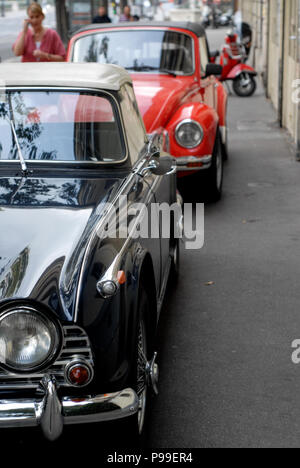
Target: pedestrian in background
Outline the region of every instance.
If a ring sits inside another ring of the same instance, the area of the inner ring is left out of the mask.
[[[94,17],[92,23],[111,23],[111,20],[107,14],[107,11],[105,7],[104,6],[100,6],[98,10],[98,15]]]
[[[123,12],[119,19],[119,22],[123,22],[134,21],[134,19],[131,15],[131,11],[130,6],[126,5],[123,9]]]
[[[56,62],[64,61],[66,53],[65,48],[57,32],[49,28],[45,28],[42,24],[45,16],[41,7],[37,2],[32,2],[27,9],[28,18],[24,20],[22,31],[13,45],[13,51],[16,56],[22,56],[22,62],[47,62],[51,61]]]

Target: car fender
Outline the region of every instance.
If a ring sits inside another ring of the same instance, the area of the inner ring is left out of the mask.
[[[254,69],[254,68],[245,64],[238,64],[233,68],[227,76],[226,79],[230,79],[234,80],[235,79],[242,73],[246,72],[254,76],[257,76],[257,72]]]
[[[133,248],[133,253],[128,260],[130,265],[127,272],[128,280],[120,289],[116,298],[120,311],[120,326],[116,338],[116,345],[123,358],[121,363],[116,369],[116,373],[110,377],[110,382],[118,385],[116,386],[128,385],[128,379],[131,373],[131,366],[133,362],[136,345],[136,333],[138,325],[139,299],[139,293],[142,287],[146,288],[151,305],[150,309],[153,313],[148,318],[147,328],[148,338],[148,346],[149,354],[152,355],[154,351],[154,339],[158,320],[157,297],[155,283],[153,262],[150,254],[138,242]],[[124,258],[125,264],[128,263]]]
[[[219,117],[217,111],[203,103],[196,102],[183,105],[178,109],[168,123],[166,129],[168,132],[170,143],[170,153],[176,157],[192,155],[190,156],[204,156],[212,153],[214,147],[216,134],[219,123]],[[202,142],[196,148],[185,148],[178,144],[175,137],[175,131],[178,124],[182,121],[188,119],[194,120],[200,124],[203,129],[204,134]]]

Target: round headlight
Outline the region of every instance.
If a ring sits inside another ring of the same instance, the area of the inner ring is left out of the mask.
[[[177,141],[179,145],[188,148],[194,148],[198,146],[202,142],[204,134],[203,129],[199,123],[193,120],[188,119],[184,120],[177,125],[175,132],[176,141]]]
[[[33,370],[47,363],[53,356],[57,349],[59,341],[58,333],[55,324],[36,311],[29,308],[19,308],[7,312],[0,317],[0,362],[9,368],[16,371],[26,371]]]

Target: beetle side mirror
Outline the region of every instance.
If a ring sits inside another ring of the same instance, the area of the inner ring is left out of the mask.
[[[220,76],[222,74],[223,68],[221,65],[210,63],[208,63],[206,67],[206,77],[214,75],[216,76]]]
[[[220,52],[217,50],[215,51],[210,52],[210,61],[211,63],[215,63],[217,58],[218,57],[220,56]]]

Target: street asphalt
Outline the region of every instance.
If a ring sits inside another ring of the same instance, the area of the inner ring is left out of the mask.
[[[159,397],[153,401],[148,444],[150,448],[235,447],[300,447],[300,367],[292,363],[292,342],[300,337],[300,302],[298,249],[300,244],[300,164],[295,161],[287,133],[278,127],[274,110],[260,85],[254,97],[246,99],[230,96],[228,110],[229,132],[229,158],[224,175],[224,196],[220,202],[205,206],[205,246],[199,251],[182,251],[180,276],[178,286],[168,291],[161,317],[158,345],[160,370]],[[100,450],[100,441],[105,448],[111,443],[108,436],[99,438],[98,429],[94,426],[89,430],[78,428],[77,440],[98,440],[97,444],[90,443],[89,453]],[[208,32],[213,48],[221,44],[226,30]],[[14,433],[15,443],[23,444],[22,440]]]
[[[300,241],[300,164],[295,161],[287,133],[278,127],[275,113],[269,101],[265,98],[263,89],[260,85],[255,96],[247,99],[230,96],[228,109],[229,131],[229,160],[226,166],[223,198],[220,203],[205,206],[205,246],[201,251],[182,251],[180,280],[177,288],[168,298],[161,322],[160,348],[161,366],[160,395],[155,402],[152,419],[150,447],[300,447],[300,367],[291,362],[292,342],[300,337],[299,245]],[[214,48],[224,31],[207,31]]]

